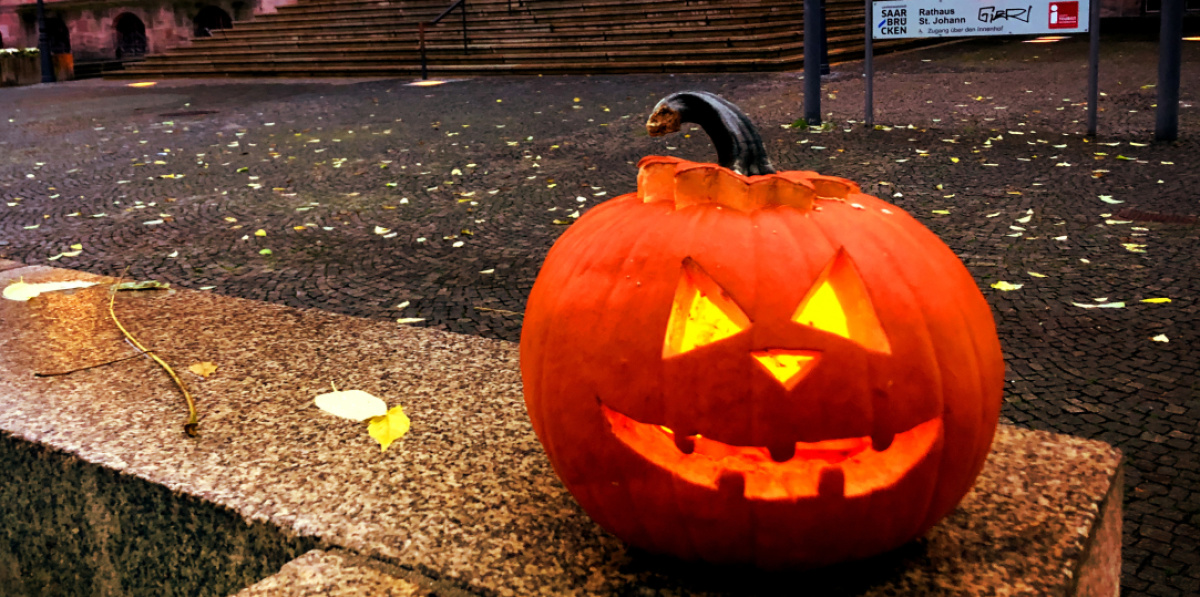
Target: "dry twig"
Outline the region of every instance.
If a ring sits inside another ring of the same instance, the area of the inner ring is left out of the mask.
[[[196,437],[198,433],[198,417],[193,398],[183,381],[169,365],[155,354],[145,348],[139,341],[134,338],[118,319],[115,313],[114,307],[116,292],[116,284],[111,289],[109,308],[109,314],[113,321],[126,338],[138,349],[151,358],[164,369],[180,389],[184,396],[187,403],[189,414],[187,421],[184,426],[185,433],[191,437]]]

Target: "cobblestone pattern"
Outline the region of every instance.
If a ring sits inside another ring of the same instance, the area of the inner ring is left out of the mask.
[[[715,90],[739,104],[758,122],[776,165],[844,176],[915,214],[965,260],[995,310],[1009,368],[1004,417],[1020,425],[1102,439],[1120,447],[1128,457],[1123,589],[1127,595],[1179,596],[1200,594],[1200,332],[1198,328],[1200,168],[1200,44],[1185,46],[1180,142],[1154,144],[1155,44],[1106,36],[1101,70],[1100,139],[1085,141],[1086,40],[1036,46],[1001,40],[982,40],[877,59],[876,120],[885,130],[863,130],[861,66],[842,65],[824,87],[823,108],[835,126],[823,133],[783,127],[801,116],[802,88],[795,74],[484,78],[420,89],[402,81],[166,82],[145,89],[98,81],[0,91],[0,258],[145,278],[237,296],[374,318],[421,319],[410,324],[518,340],[523,304],[546,252],[574,214],[634,188],[637,159],[662,153],[710,162],[713,152],[702,132],[651,140],[641,126],[657,98],[681,89]],[[999,280],[1024,286],[1011,292],[991,288]]]

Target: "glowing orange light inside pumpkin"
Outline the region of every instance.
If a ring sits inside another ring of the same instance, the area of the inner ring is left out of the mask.
[[[684,260],[683,271],[675,296],[664,342],[663,353],[664,358],[682,354],[732,336],[750,327],[751,322],[744,312],[696,262],[689,258]]]
[[[792,320],[851,340],[870,350],[891,354],[890,345],[870,300],[863,282],[851,259],[844,251],[839,251],[792,316]]]
[[[847,497],[854,497],[890,487],[915,467],[941,443],[943,425],[940,416],[896,435],[889,448],[879,451],[872,449],[870,437],[843,438],[816,442],[796,442],[796,456],[785,462],[775,462],[766,447],[730,445],[697,435],[691,436],[695,447],[689,455],[676,448],[673,433],[664,426],[642,423],[600,404],[603,414],[617,439],[654,464],[672,472],[687,482],[716,489],[723,475],[740,474],[745,480],[744,496],[751,499],[776,500],[812,497],[822,493],[822,480],[839,477],[844,480],[836,484],[825,482],[824,492],[836,487]]]
[[[820,355],[814,351],[770,349],[762,351],[756,351],[751,353],[754,358],[764,369],[789,390],[793,389],[804,376],[816,363]]]

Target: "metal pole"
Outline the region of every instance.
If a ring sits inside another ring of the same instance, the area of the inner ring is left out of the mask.
[[[1162,0],[1160,16],[1160,47],[1157,92],[1157,109],[1155,138],[1159,141],[1175,141],[1178,136],[1178,116],[1181,61],[1181,49],[1183,29],[1184,0]]]
[[[426,51],[425,44],[425,35],[426,23],[423,22],[419,24],[419,42],[421,62],[421,76],[422,80],[428,80],[427,69]]]
[[[826,75],[830,74],[830,70],[828,58],[827,45],[826,10],[826,0],[821,0],[820,16],[821,66],[821,75]]]
[[[805,119],[810,126],[821,125],[820,96],[820,0],[804,0],[804,99]]]
[[[51,50],[45,20],[45,12],[43,0],[37,0],[36,11],[38,31],[38,44],[42,75],[41,79],[42,83],[52,83],[56,81],[51,54]]]
[[[1088,87],[1088,112],[1087,135],[1093,137],[1097,136],[1098,106],[1098,73],[1099,51],[1099,22],[1100,0],[1092,0],[1089,9],[1089,25],[1090,41]]]
[[[873,76],[874,72],[873,65],[873,0],[865,0],[865,52],[864,59],[865,93],[865,123],[868,128],[874,127],[873,102]]]

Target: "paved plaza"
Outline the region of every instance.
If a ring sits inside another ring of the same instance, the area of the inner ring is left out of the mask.
[[[1200,594],[1200,150],[1200,43],[1185,44],[1179,142],[1153,143],[1157,47],[1151,40],[1106,36],[1101,66],[1100,136],[1086,139],[1086,38],[1039,46],[1012,40],[974,40],[876,59],[876,129],[864,128],[862,64],[835,65],[821,97],[830,125],[819,131],[791,126],[803,113],[799,73],[704,75],[480,78],[421,88],[399,80],[178,80],[138,88],[114,80],[0,89],[0,259],[169,282],[179,287],[508,340],[519,339],[525,300],[548,248],[580,213],[635,188],[637,160],[656,153],[713,162],[715,152],[701,130],[653,139],[644,132],[644,120],[660,97],[685,89],[714,91],[736,103],[758,124],[776,167],[841,175],[912,213],[958,252],[994,309],[1008,367],[1003,417],[1017,425],[1101,439],[1119,447],[1127,457],[1123,592],[1127,595],[1180,596]]]

